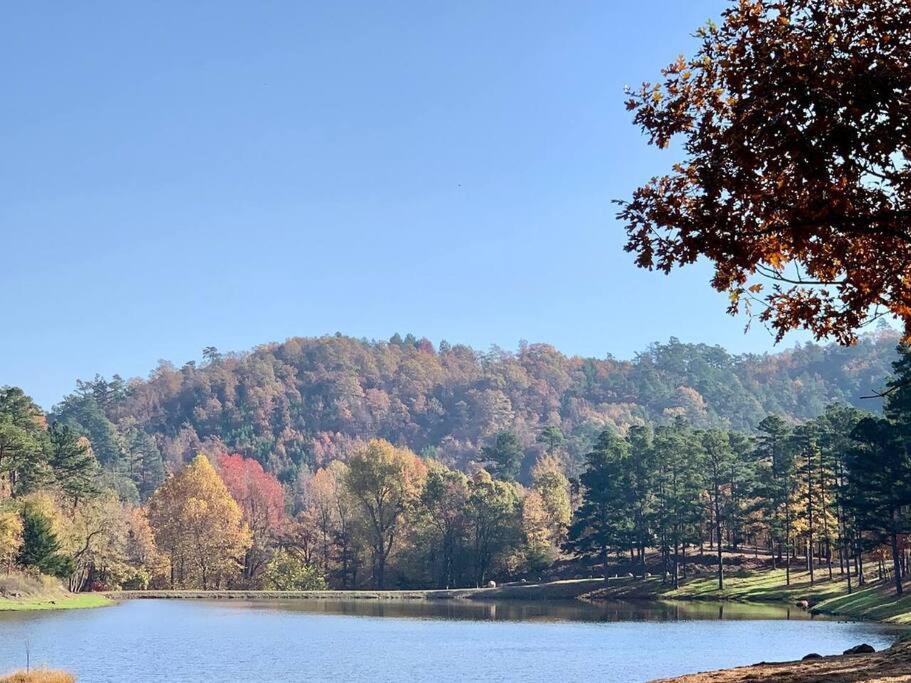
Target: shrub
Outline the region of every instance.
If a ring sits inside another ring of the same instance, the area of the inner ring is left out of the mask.
[[[305,562],[291,553],[283,549],[278,549],[267,565],[264,573],[265,587],[272,590],[325,590],[327,586],[326,580],[316,567]]]

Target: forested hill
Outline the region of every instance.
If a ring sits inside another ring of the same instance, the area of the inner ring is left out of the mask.
[[[867,336],[855,347],[807,345],[773,354],[733,356],[720,347],[671,341],[654,345],[631,361],[570,357],[545,344],[523,344],[517,352],[479,352],[463,345],[434,344],[411,336],[376,343],[342,336],[299,338],[262,346],[248,353],[224,355],[209,347],[201,364],[189,363],[179,368],[163,362],[146,380],[99,379],[83,383],[56,408],[56,418],[78,426],[90,437],[97,457],[112,470],[129,471],[143,494],[151,491],[165,469],[173,469],[199,451],[228,450],[256,458],[285,481],[343,454],[355,440],[378,436],[461,467],[478,456],[478,450],[502,432],[513,432],[531,463],[544,446],[540,438],[544,426],[557,425],[565,436],[565,451],[576,460],[587,450],[594,435],[608,425],[623,429],[630,424],[667,421],[680,414],[697,427],[714,426],[749,431],[769,412],[797,420],[817,416],[827,404],[839,401],[876,411],[878,403],[861,397],[882,385],[895,354],[896,336],[882,332]]]

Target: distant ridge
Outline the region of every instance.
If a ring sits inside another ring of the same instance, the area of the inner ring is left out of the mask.
[[[231,450],[252,456],[286,480],[336,457],[351,441],[378,436],[463,467],[497,431],[513,430],[532,457],[543,447],[535,441],[545,425],[558,425],[566,437],[565,449],[572,459],[582,456],[596,433],[609,426],[622,431],[631,424],[666,421],[680,414],[698,427],[721,427],[750,431],[769,412],[799,421],[820,414],[828,403],[842,402],[877,411],[880,402],[860,398],[884,384],[898,338],[893,332],[882,331],[866,336],[854,347],[808,344],[770,354],[731,355],[720,347],[671,341],[654,344],[630,361],[571,357],[546,344],[522,344],[517,352],[480,352],[464,345],[434,344],[423,338],[396,335],[387,341],[369,341],[338,335],[265,344],[245,353],[222,355],[209,347],[202,363],[189,363],[179,368],[163,362],[144,380],[103,380],[80,383],[80,389],[57,406],[58,413],[86,427],[101,461],[137,457],[133,450],[155,451],[172,468],[197,451],[211,449]]]

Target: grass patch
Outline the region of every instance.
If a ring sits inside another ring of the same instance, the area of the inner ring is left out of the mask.
[[[626,577],[609,580],[604,586],[592,592],[588,597],[595,600],[626,599],[648,599],[726,601],[790,604],[806,601],[815,613],[864,620],[871,620],[911,626],[911,594],[898,598],[891,583],[873,582],[848,594],[846,578],[837,575],[830,581],[826,572],[816,572],[816,579],[811,585],[807,571],[792,571],[790,585],[786,584],[785,570],[777,569],[761,571],[736,571],[725,574],[723,591],[717,588],[717,576],[706,574],[689,578],[674,589],[655,577],[643,579]]]
[[[791,571],[790,586],[786,582],[786,572],[782,569],[762,571],[739,571],[726,574],[724,578],[724,590],[719,590],[717,586],[717,576],[705,575],[689,579],[680,585],[679,589],[665,588],[659,589],[659,594],[668,597],[682,599],[717,599],[759,602],[794,602],[805,600],[814,605],[820,602],[846,593],[847,589],[846,579],[836,576],[830,581],[826,573],[816,571],[816,580],[811,585],[808,571]]]
[[[29,574],[21,572],[13,572],[0,575],[0,611],[23,611],[98,607],[112,604],[108,598],[98,593],[72,593],[65,589],[59,580],[46,576]]]
[[[897,596],[890,584],[886,586],[865,587],[850,594],[845,594],[827,599],[814,606],[814,611],[822,614],[843,615],[858,619],[873,620],[904,625],[911,624],[911,595]]]
[[[33,595],[20,598],[0,598],[0,611],[20,611],[43,610],[89,608],[106,606],[112,604],[111,600],[104,596],[96,593],[80,593],[78,594],[66,594],[47,596]],[[1,683],[5,679],[0,679]]]

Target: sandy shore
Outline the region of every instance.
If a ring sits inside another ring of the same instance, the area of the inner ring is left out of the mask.
[[[896,682],[911,682],[911,642],[905,641],[880,652],[868,654],[832,656],[805,661],[778,663],[763,663],[742,667],[687,675],[671,679],[663,679],[663,683],[724,683],[766,681],[774,681],[778,683],[801,683]]]

